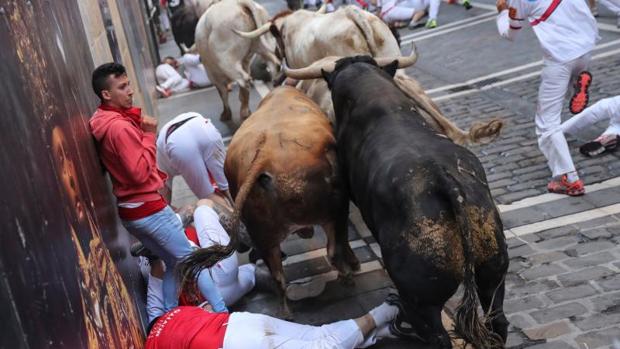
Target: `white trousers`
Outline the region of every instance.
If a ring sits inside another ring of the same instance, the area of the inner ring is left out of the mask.
[[[159,15],[161,27],[162,30],[167,31],[170,29],[170,21],[167,13],[167,9],[165,7],[161,7],[163,8],[160,8],[160,13]]]
[[[395,7],[393,3],[387,3],[382,10],[383,14],[382,17],[385,22],[390,23],[400,21],[408,21],[412,19],[414,13],[417,12],[424,11],[429,7],[429,19],[437,19],[441,0],[410,0],[397,3]]]
[[[230,306],[236,303],[239,299],[252,290],[255,284],[255,265],[251,264],[246,264],[239,266],[238,257],[236,251],[233,255],[219,262],[211,268],[209,270],[215,284],[223,298],[226,305]],[[227,234],[219,222],[218,216],[213,209],[207,206],[199,206],[194,213],[194,222],[201,247],[205,248],[217,243],[218,244],[227,245],[230,240]],[[155,277],[149,274],[147,296],[147,313],[149,322],[165,313],[163,299],[163,295],[162,280]]]
[[[545,58],[541,78],[541,83],[539,88],[537,109],[535,120],[539,148],[546,158],[550,169],[554,177],[575,171],[575,167],[570,154],[567,142],[561,128],[561,113],[568,90],[579,73],[587,69],[589,64],[591,55],[587,54],[569,62],[561,63]]]
[[[618,0],[599,0],[599,3],[613,12],[616,16],[620,16],[620,1]]]
[[[228,183],[224,173],[224,164],[226,152],[221,135],[212,122],[200,117],[195,117],[184,124],[172,133],[163,147],[163,151],[174,172],[181,174],[194,194],[199,198],[205,198],[215,191],[209,179],[209,173],[211,173],[220,190],[228,190]]]
[[[251,264],[239,265],[237,252],[236,251],[233,255],[219,262],[210,269],[211,275],[227,306],[235,303],[242,297],[254,288],[255,282],[255,265]],[[194,222],[201,248],[206,248],[215,244],[226,245],[230,242],[230,238],[221,225],[217,214],[213,209],[207,206],[199,206],[194,213]]]
[[[582,131],[600,121],[608,121],[609,123],[607,128],[601,135],[620,135],[620,96],[617,96],[604,99],[587,108],[581,113],[574,116],[562,124],[562,128],[563,132],[573,135],[577,135]]]
[[[248,348],[261,349],[279,348],[284,349],[349,349],[358,348],[364,341],[363,335],[354,320],[346,320],[320,326],[303,325],[282,320],[265,315],[242,312],[231,313],[224,339],[223,349],[244,349]]]

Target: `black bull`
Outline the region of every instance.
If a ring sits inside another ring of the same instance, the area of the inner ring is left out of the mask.
[[[396,68],[395,64],[382,69],[369,57],[354,57],[339,60],[333,73],[323,73],[331,90],[336,118],[336,132],[339,162],[344,171],[352,201],[360,208],[364,220],[380,245],[385,265],[403,300],[405,317],[421,339],[442,348],[451,348],[450,339],[441,322],[441,311],[445,303],[456,291],[460,283],[464,282],[464,297],[456,313],[455,332],[477,348],[503,347],[506,340],[508,323],[503,312],[504,280],[508,265],[508,256],[501,220],[489,190],[484,170],[476,156],[467,149],[457,145],[428,126],[418,112],[415,103],[399,90],[392,78]],[[483,325],[477,314],[476,290],[483,309],[489,315]]]

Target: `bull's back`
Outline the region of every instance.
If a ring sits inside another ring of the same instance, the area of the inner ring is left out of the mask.
[[[455,216],[455,207],[445,180],[447,174],[456,181],[464,193],[466,210],[474,222],[473,242],[476,263],[480,264],[498,252],[498,239],[502,233],[501,223],[487,185],[483,167],[475,155],[468,150],[422,127],[410,116],[390,118],[373,127],[363,143],[356,146],[361,150],[345,149],[355,157],[348,159],[350,182],[354,184],[351,191],[368,221],[381,236],[377,237],[382,246],[395,251],[411,251],[407,255],[414,260],[395,259],[391,261],[387,258],[385,263],[405,266],[413,262],[445,272],[461,280],[464,260],[462,233]],[[387,255],[402,256],[403,253],[384,251]]]
[[[245,39],[240,37],[233,32],[233,28],[240,31],[250,31],[256,29],[252,19],[249,16],[236,1],[222,1],[213,3],[201,17],[196,28],[196,45],[203,62],[206,68],[213,70],[235,62],[241,59],[250,53],[252,40]]]
[[[359,20],[365,21],[369,28],[371,33],[367,33],[370,37],[366,38],[365,34],[358,27],[355,22],[348,17],[343,8],[335,12],[322,15],[308,15],[293,22],[287,22],[287,33],[290,33],[287,39],[287,58],[291,67],[296,68],[303,68],[323,58],[330,56],[337,56],[341,57],[372,54],[371,45],[376,46],[377,56],[400,56],[400,50],[396,41],[386,25],[374,15],[361,12]],[[371,39],[375,44],[369,42]]]
[[[233,192],[243,183],[260,147],[261,155],[268,159],[264,169],[273,173],[284,173],[292,175],[301,169],[309,169],[324,166],[329,149],[333,152],[335,142],[329,122],[317,105],[299,91],[290,87],[281,87],[274,90],[262,100],[258,108],[239,128],[231,141],[228,151],[225,167],[227,177],[231,183],[231,188]]]

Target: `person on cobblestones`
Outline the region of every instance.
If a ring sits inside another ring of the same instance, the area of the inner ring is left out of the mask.
[[[340,321],[320,326],[304,325],[282,320],[265,315],[245,312],[215,313],[208,306],[184,306],[178,307],[155,320],[146,340],[145,349],[246,349],[250,348],[257,349],[277,348],[286,349],[328,349],[337,348],[342,349],[365,348],[384,338],[395,338],[389,327],[398,314],[401,306],[399,297],[391,293],[385,301],[360,318]]]
[[[170,57],[166,57],[162,63],[156,67],[156,76],[158,84],[156,87],[157,91],[160,92],[163,97],[168,97],[174,94],[189,91],[190,87],[190,81],[182,77],[172,65],[168,63],[174,61],[174,58]]]
[[[107,63],[96,68],[92,75],[92,88],[102,102],[90,120],[89,126],[98,146],[99,155],[104,166],[110,174],[121,220],[126,229],[139,240],[151,251],[164,260],[167,267],[163,282],[165,309],[169,310],[177,306],[178,292],[178,282],[174,270],[178,262],[193,251],[184,235],[181,223],[173,211],[159,192],[163,188],[166,176],[156,165],[156,140],[157,120],[142,113],[141,109],[133,106],[133,91],[125,69],[121,64]],[[217,311],[226,311],[226,306],[221,295],[208,272],[197,273],[197,284],[201,293]]]
[[[601,121],[609,121],[608,125],[605,131],[597,138],[581,146],[580,150],[582,154],[592,157],[615,149],[620,139],[620,96],[616,96],[601,100],[595,104],[587,108],[581,113],[574,116],[562,124],[562,128],[563,132],[575,135],[581,131]]]
[[[379,17],[389,24],[393,24],[397,22],[408,22],[409,28],[412,29],[419,26],[421,20],[426,14],[428,8],[428,19],[425,26],[430,29],[437,27],[437,18],[439,11],[441,0],[380,0],[379,6],[380,8]]]
[[[277,286],[266,268],[257,266],[252,263],[239,265],[238,255],[235,251],[233,254],[217,262],[209,271],[213,278],[216,286],[222,295],[227,306],[231,306],[256,286],[260,291],[276,291]],[[207,248],[216,244],[227,246],[231,239],[220,223],[218,214],[215,209],[215,203],[207,199],[198,200],[193,216],[194,225],[185,228],[185,234],[194,248]],[[147,314],[150,322],[165,313],[163,302],[162,283],[162,276],[165,268],[159,259],[154,258],[147,249],[141,254],[149,260],[146,264],[143,257],[141,265],[150,265],[150,270],[144,270],[148,278],[147,299]],[[201,294],[190,291],[192,287],[185,287],[180,298],[179,305],[198,305],[205,301]]]
[[[186,53],[178,59],[171,58],[166,62],[176,69],[178,69],[181,64],[184,69],[184,73],[186,77],[190,83],[190,88],[194,89],[206,87],[212,84],[209,79],[204,66],[201,62],[199,54],[190,53]]]
[[[226,150],[220,133],[210,120],[195,112],[191,112],[178,115],[162,127],[157,138],[157,164],[168,176],[166,183],[165,198],[170,199],[173,177],[181,174],[196,197],[203,199],[209,198],[231,207],[233,206],[233,200],[229,191],[229,185],[224,173],[224,163],[226,155]],[[211,180],[216,184],[216,188]]]
[[[547,187],[549,192],[565,194],[572,196],[584,195],[585,191],[583,181],[579,178],[569,151],[568,145],[561,127],[561,113],[564,99],[571,81],[575,81],[575,93],[571,99],[570,108],[574,114],[584,111],[588,101],[588,90],[593,77],[588,73],[582,74],[588,67],[591,57],[591,52],[595,46],[598,36],[597,24],[585,1],[542,0],[538,1],[518,0],[497,0],[496,4],[499,14],[497,18],[498,31],[502,37],[512,41],[528,20],[533,28],[544,52],[544,66],[542,70],[535,121],[539,147],[546,158],[553,177]]]

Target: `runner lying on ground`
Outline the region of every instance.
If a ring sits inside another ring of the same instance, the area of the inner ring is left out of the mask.
[[[600,121],[609,121],[608,127],[600,136],[593,140],[584,144],[580,148],[581,153],[590,157],[598,155],[608,151],[614,150],[617,146],[620,136],[620,96],[617,96],[604,99],[589,107],[582,112],[574,116],[562,124],[562,132],[574,135]]]
[[[390,330],[390,325],[399,313],[400,301],[396,295],[389,295],[385,302],[378,306],[362,317],[332,323],[320,326],[303,325],[278,319],[265,315],[245,312],[213,313],[208,305],[202,307],[190,306],[177,307],[156,320],[150,331],[145,345],[145,349],[207,349],[214,348],[233,349],[262,348],[300,349],[343,348],[341,349],[366,348],[382,338],[394,338]]]

